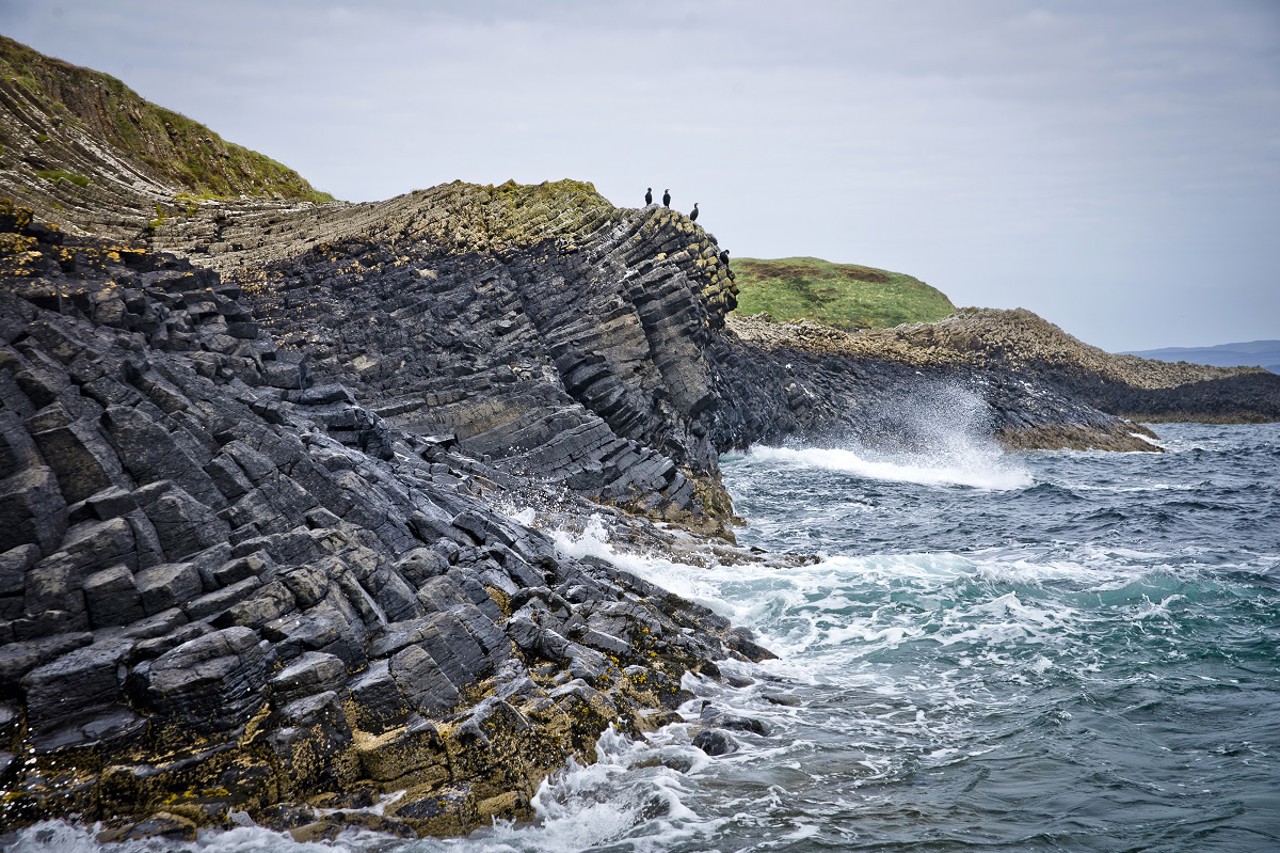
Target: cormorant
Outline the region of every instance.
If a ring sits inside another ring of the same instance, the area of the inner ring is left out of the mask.
[[[695,203],[694,207],[689,217],[691,221],[695,221],[698,217],[699,213],[698,208],[698,203]]]
[[[652,191],[651,187],[647,189],[645,196],[645,202],[646,206],[652,204],[653,200]]]
[[[669,208],[671,200],[669,189],[665,189],[663,197],[663,203],[665,207]]]

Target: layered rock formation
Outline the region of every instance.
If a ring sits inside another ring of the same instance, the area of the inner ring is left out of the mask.
[[[716,411],[726,406],[709,349],[734,293],[713,238],[681,215],[655,206],[639,212],[614,208],[587,184],[565,181],[536,187],[486,187],[457,183],[359,208],[333,206],[282,219],[265,240],[257,224],[227,224],[227,241],[244,248],[214,253],[229,280],[243,284],[248,301],[277,340],[306,354],[313,371],[360,388],[374,410],[396,426],[421,435],[452,434],[475,456],[491,457],[502,470],[532,474],[594,498],[682,520],[717,523],[727,515],[711,433]],[[167,234],[175,242],[185,233],[176,229]]]
[[[729,327],[735,334],[736,362],[752,366],[734,375],[735,392],[762,423],[747,425],[748,436],[763,433],[763,441],[777,442],[794,435],[807,436],[807,440],[837,444],[852,437],[862,445],[898,452],[928,451],[948,424],[987,431],[1009,449],[1094,449],[1124,451],[1150,451],[1159,449],[1146,439],[1153,435],[1145,426],[1105,413],[1063,393],[1053,385],[1008,368],[984,366],[973,351],[942,352],[896,339],[896,330],[886,330],[882,336],[846,333],[812,323],[778,324],[758,317],[730,318]],[[762,372],[771,381],[760,382]]]
[[[575,495],[721,532],[732,510],[719,483],[715,454],[734,445],[842,430],[910,442],[895,420],[904,396],[959,377],[895,361],[823,357],[745,342],[723,326],[734,293],[714,239],[678,213],[612,209],[587,185],[570,182],[539,187],[453,185],[372,206],[309,209],[288,220],[298,239],[267,240],[220,252],[228,278],[169,255],[62,235],[10,206],[3,211],[3,454],[0,700],[5,702],[3,821],[9,826],[52,814],[150,818],[173,829],[218,822],[238,808],[267,823],[326,831],[316,806],[356,807],[392,790],[409,789],[379,825],[395,831],[456,832],[495,814],[520,816],[536,783],[571,754],[584,755],[607,724],[639,733],[681,700],[680,676],[726,656],[768,654],[719,618],[608,566],[563,558],[542,534],[511,519],[515,507],[564,505],[579,520],[590,511]],[[1115,420],[972,373],[966,380],[1004,413],[1107,435]],[[405,224],[378,239],[394,211]]]
[[[262,155],[226,141],[210,129],[179,114],[150,103],[111,76],[42,55],[13,40],[0,36],[0,193],[42,212],[43,218],[57,223],[70,234],[93,234],[116,240],[141,239],[168,218],[186,216],[211,198],[262,199],[267,204],[305,204],[332,200],[327,194],[318,192],[296,173]]]
[[[1212,367],[1184,362],[1175,363],[1107,353],[1071,337],[1056,326],[1026,310],[1003,311],[967,308],[939,323],[914,325],[868,335],[872,341],[903,343],[938,357],[957,357],[983,370],[1010,372],[1056,389],[1066,397],[1125,418],[1149,421],[1257,422],[1280,420],[1280,377],[1258,367]]]
[[[740,340],[760,349],[823,364],[842,361],[859,366],[885,361],[918,371],[920,376],[951,377],[978,390],[993,406],[993,425],[1003,442],[1012,449],[1052,448],[1151,449],[1131,434],[1147,432],[1129,421],[1259,422],[1280,419],[1280,377],[1260,368],[1223,368],[1110,354],[1076,339],[1029,311],[962,308],[943,321],[848,333],[810,322],[775,323],[764,317],[730,317],[728,326]]]
[[[596,511],[652,543],[671,535],[639,519],[658,519],[731,540],[732,505],[719,480],[717,453],[758,442],[846,440],[914,447],[932,439],[912,425],[922,406],[945,420],[954,407],[975,407],[1009,446],[1150,449],[1137,427],[1079,399],[1115,387],[1186,396],[1186,384],[1123,375],[1069,347],[1046,347],[1052,332],[1019,315],[960,315],[943,323],[860,335],[734,318],[735,284],[714,237],[677,212],[616,208],[580,181],[494,187],[455,183],[373,204],[313,204],[303,191],[281,199],[183,197],[181,212],[153,212],[156,198],[176,199],[184,185],[142,156],[80,117],[64,148],[33,148],[60,108],[40,105],[39,88],[4,77],[7,145],[25,165],[0,167],[0,189],[37,203],[43,223],[19,206],[0,202],[0,793],[0,830],[54,814],[146,822],[126,831],[190,831],[243,809],[262,822],[317,836],[348,820],[399,832],[456,832],[496,815],[523,817],[534,785],[571,755],[585,757],[606,725],[637,733],[671,718],[685,672],[716,673],[715,659],[768,655],[720,618],[599,561],[568,559],[523,518],[570,528]],[[34,170],[97,169],[88,184],[61,178],[29,191]],[[401,788],[410,792],[376,819],[359,809]],[[1263,417],[1274,400],[1268,387],[1251,385]],[[79,103],[68,71],[57,104]],[[1205,381],[1254,383],[1253,374],[1212,375]],[[89,91],[84,104],[119,104]],[[110,243],[87,232],[137,238]],[[732,746],[707,734],[709,751]]]
[[[110,820],[152,814],[169,829],[219,822],[237,808],[267,823],[325,831],[318,806],[358,808],[393,790],[409,789],[377,824],[393,831],[456,832],[494,815],[520,816],[540,778],[574,753],[587,757],[597,735],[610,724],[635,733],[654,726],[681,700],[680,675],[729,655],[767,655],[717,616],[607,566],[565,559],[545,537],[496,509],[546,499],[537,484],[499,472],[442,441],[395,429],[341,385],[311,382],[300,355],[279,349],[254,322],[241,288],[176,258],[98,242],[61,239],[10,207],[0,218],[8,229],[0,304],[0,464],[0,780],[0,827],[65,813]]]

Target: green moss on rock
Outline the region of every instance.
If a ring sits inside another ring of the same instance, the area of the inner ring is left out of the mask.
[[[89,177],[63,170],[42,170],[35,172],[38,176],[46,180],[56,183],[63,180],[81,187],[87,186],[92,182]]]

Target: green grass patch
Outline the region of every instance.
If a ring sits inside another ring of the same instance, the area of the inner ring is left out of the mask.
[[[737,312],[748,315],[767,311],[778,322],[807,319],[845,330],[892,327],[903,323],[936,322],[953,313],[956,308],[945,295],[935,288],[909,275],[851,264],[839,264],[812,257],[778,259],[740,258],[731,261],[739,291]]]
[[[86,176],[77,174],[62,170],[43,170],[35,172],[38,176],[46,180],[56,183],[59,181],[64,180],[81,187],[85,187],[91,183],[91,179]]]

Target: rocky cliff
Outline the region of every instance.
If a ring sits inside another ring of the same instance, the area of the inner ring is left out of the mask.
[[[179,832],[224,822],[232,809],[312,838],[350,821],[398,832],[457,832],[495,816],[524,817],[537,782],[571,755],[586,757],[606,725],[637,733],[670,719],[686,672],[716,677],[715,660],[769,654],[720,618],[599,561],[566,558],[547,535],[598,514],[622,536],[668,546],[687,530],[732,539],[732,505],[720,482],[717,454],[757,442],[858,440],[909,447],[929,440],[902,413],[974,400],[1009,446],[1147,448],[1138,427],[1081,401],[1059,377],[1075,369],[1101,383],[1138,387],[1090,362],[1064,362],[962,312],[953,322],[862,335],[734,318],[736,283],[713,234],[665,208],[616,209],[584,182],[483,186],[458,182],[372,204],[314,203],[304,198],[193,198],[180,215],[153,216],[152,199],[179,187],[101,133],[82,132],[93,164],[123,164],[120,182],[50,180],[46,194],[23,194],[13,171],[0,171],[0,189],[38,202],[38,222],[23,206],[0,202],[0,793],[0,830],[54,814],[111,820],[124,833]],[[364,808],[397,789],[409,792],[377,818]],[[1023,323],[1038,342],[1050,331]]]
[[[1280,377],[1257,367],[1213,367],[1184,362],[1172,363],[1128,355],[1114,355],[1080,342],[1051,323],[1024,309],[1009,311],[967,308],[940,322],[869,333],[867,342],[887,346],[906,346],[938,358],[955,358],[986,371],[1010,372],[1055,389],[1066,397],[1125,418],[1148,421],[1256,422],[1280,420]]]
[[[374,823],[395,832],[457,832],[495,815],[522,816],[537,782],[571,755],[586,756],[607,724],[638,733],[670,718],[684,672],[716,673],[715,659],[768,654],[717,616],[604,564],[568,559],[517,517],[568,528],[609,504],[728,536],[731,507],[718,479],[717,452],[754,441],[848,433],[910,443],[896,420],[904,396],[958,382],[993,401],[1005,427],[1057,425],[1110,441],[1130,426],[999,376],[887,360],[824,356],[745,340],[724,325],[734,290],[714,238],[676,212],[612,208],[586,184],[564,182],[536,187],[451,185],[374,205],[225,212],[226,249],[209,250],[226,275],[168,254],[61,234],[10,204],[0,216],[3,436],[0,490],[0,771],[6,788],[0,819],[7,827],[57,813],[144,823],[122,832],[189,831],[243,809],[262,822],[317,835],[340,821],[373,821],[362,811],[330,817],[318,809],[357,809],[396,789],[410,791]],[[614,517],[655,543],[658,531]]]
[[[606,565],[565,559],[543,534],[512,519],[515,508],[565,504],[533,479],[510,475],[460,451],[453,441],[396,429],[340,384],[314,382],[301,354],[280,349],[254,320],[243,289],[181,259],[96,241],[61,238],[10,206],[0,216],[8,240],[0,268],[0,477],[0,828],[60,813],[113,821],[152,817],[135,831],[183,832],[224,821],[232,808],[307,836],[348,820],[400,832],[457,832],[493,815],[520,816],[539,780],[573,754],[588,758],[595,739],[608,724],[636,733],[657,725],[684,698],[679,679],[689,669],[714,674],[716,658],[767,655],[718,617]],[[357,811],[390,791],[410,790],[378,820]],[[325,818],[318,807],[358,810]]]

